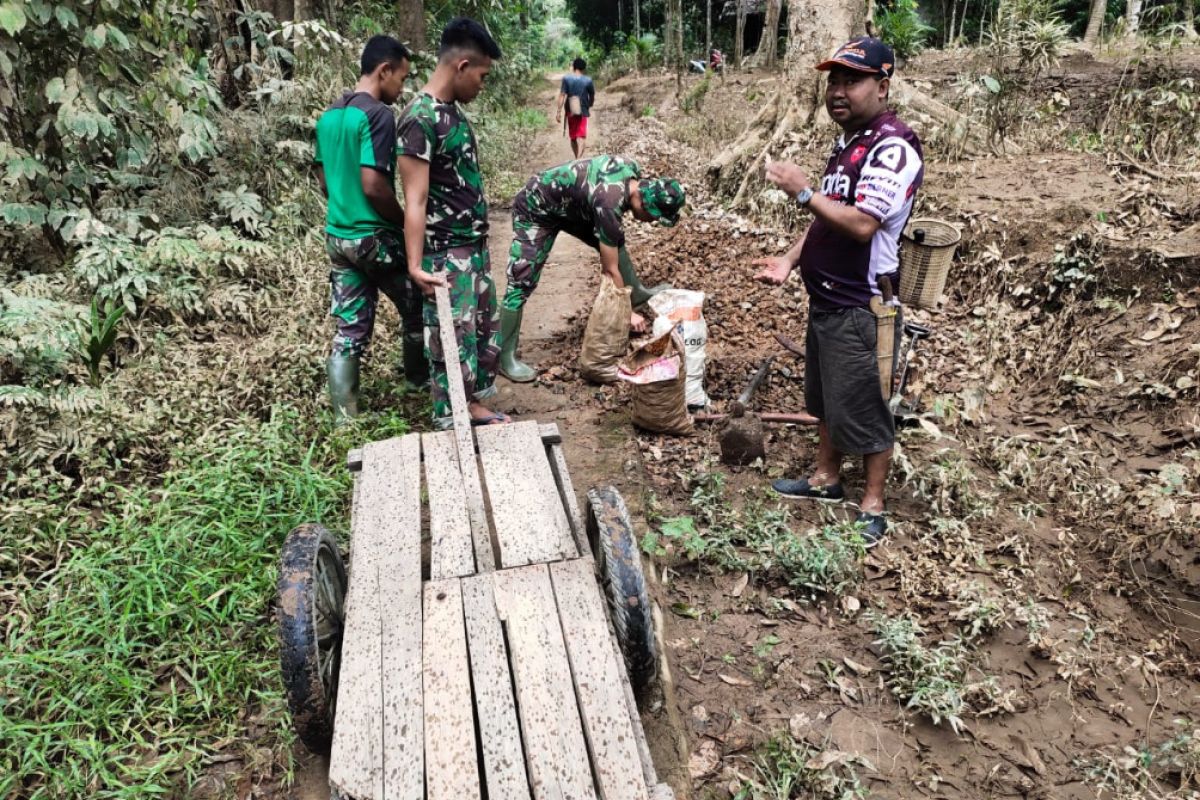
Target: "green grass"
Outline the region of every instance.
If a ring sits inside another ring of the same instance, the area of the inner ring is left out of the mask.
[[[92,530],[59,530],[63,537],[83,541],[52,574],[42,575],[22,592],[14,628],[0,654],[0,796],[126,798],[181,793],[203,765],[205,755],[222,748],[273,747],[284,764],[291,737],[280,686],[272,615],[278,557],[284,536],[297,523],[316,520],[344,530],[351,480],[341,461],[348,445],[405,431],[406,423],[394,416],[365,422],[331,437],[288,408],[275,407],[265,423],[245,418],[200,439],[173,460],[178,466],[155,488],[132,488]],[[251,741],[253,729],[266,735]]]
[[[720,473],[708,473],[692,477],[691,515],[661,519],[657,529],[649,532],[642,538],[641,549],[653,555],[666,555],[669,548],[690,560],[707,563],[724,570],[757,573],[782,581],[801,594],[811,597],[821,593],[841,594],[855,586],[861,578],[861,563],[865,550],[861,535],[853,522],[825,526],[801,533],[787,508],[751,496],[737,509],[725,499],[724,476]]]
[[[783,733],[766,742],[753,757],[753,775],[742,779],[733,800],[790,800],[794,798],[809,798],[813,800],[855,800],[869,796],[868,790],[860,783],[854,768],[865,763],[857,757],[848,754],[822,750]]]

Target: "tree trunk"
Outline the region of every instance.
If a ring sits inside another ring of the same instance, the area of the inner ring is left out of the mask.
[[[1195,0],[1183,0],[1183,8],[1184,14],[1183,18],[1184,32],[1184,38],[1191,40],[1195,40],[1199,38],[1195,23]]]
[[[745,5],[745,0],[736,0],[737,4],[736,17],[736,27],[734,49],[734,55],[733,68],[740,71],[744,55],[744,41],[746,16]]]
[[[755,58],[758,65],[773,68],[777,61],[777,50],[779,35],[779,23],[780,9],[782,0],[767,0],[767,6],[763,30]]]
[[[640,4],[640,0],[633,0],[633,28],[635,38],[641,38],[641,33]]]
[[[706,31],[704,55],[703,57],[706,64],[709,63],[712,46],[712,0],[706,0]]]
[[[1083,39],[1083,44],[1086,49],[1091,50],[1095,48],[1099,42],[1100,35],[1106,14],[1107,4],[1106,0],[1092,0],[1087,27]]]
[[[1126,4],[1125,27],[1125,33],[1126,37],[1132,38],[1136,36],[1140,27],[1140,18],[1143,2],[1143,0],[1127,0]]]
[[[667,0],[664,7],[664,66],[680,69],[684,67],[682,35],[682,0]]]
[[[397,28],[394,34],[411,49],[417,51],[424,50],[426,46],[426,25],[423,0],[398,0]]]

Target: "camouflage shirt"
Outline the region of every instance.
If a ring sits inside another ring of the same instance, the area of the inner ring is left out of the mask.
[[[525,187],[525,208],[531,219],[544,225],[560,227],[583,223],[592,228],[600,243],[616,247],[624,246],[625,240],[621,215],[629,208],[628,180],[642,177],[639,165],[631,160],[609,155],[601,155],[566,163],[534,176]]]
[[[396,152],[403,156],[413,156],[429,163],[430,167],[425,246],[428,252],[439,252],[476,242],[486,235],[488,230],[487,205],[485,200],[476,139],[470,124],[455,103],[445,103],[423,92],[405,109],[398,127]]]

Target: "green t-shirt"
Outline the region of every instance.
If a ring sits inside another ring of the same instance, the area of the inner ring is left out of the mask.
[[[367,93],[347,92],[324,112],[317,123],[315,161],[323,166],[328,195],[326,232],[340,238],[357,239],[372,235],[379,229],[397,230],[395,226],[384,220],[372,207],[363,190],[360,167],[369,167],[384,173],[394,192],[396,127],[392,109]]]
[[[397,134],[397,153],[429,162],[429,186],[425,246],[428,252],[441,252],[451,248],[471,244],[483,238],[488,232],[487,205],[484,193],[476,138],[469,122],[455,103],[443,103],[423,91],[409,106],[401,116]]]

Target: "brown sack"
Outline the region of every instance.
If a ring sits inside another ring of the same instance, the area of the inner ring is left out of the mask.
[[[611,383],[617,381],[617,363],[625,354],[628,346],[630,317],[632,312],[630,287],[617,288],[608,275],[602,275],[600,290],[589,317],[583,339],[582,347],[578,362],[581,374],[587,380],[598,383]]]
[[[649,431],[677,435],[690,435],[693,431],[693,424],[686,405],[686,370],[684,364],[685,347],[677,329],[673,328],[638,348],[620,366],[620,378],[632,384],[632,420],[635,425]]]

